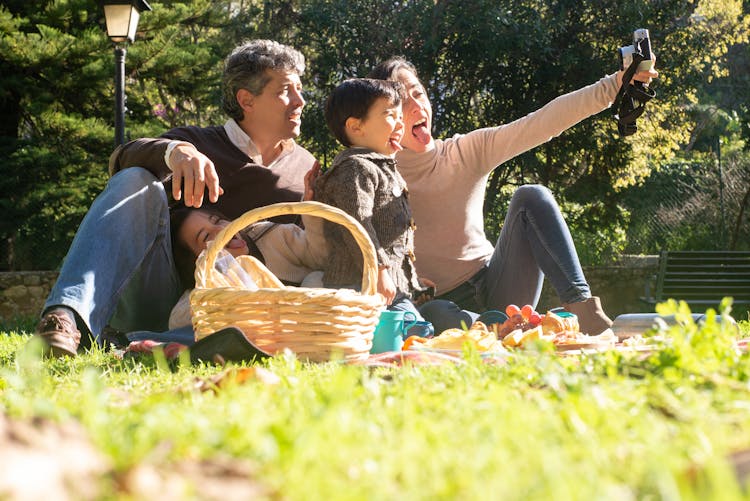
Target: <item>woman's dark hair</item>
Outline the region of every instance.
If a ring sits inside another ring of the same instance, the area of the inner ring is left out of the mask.
[[[325,110],[325,119],[330,131],[339,142],[347,147],[351,146],[351,142],[346,134],[346,121],[350,118],[362,119],[366,117],[371,106],[377,99],[386,97],[393,106],[401,104],[402,100],[402,86],[397,82],[373,79],[358,78],[346,80],[336,87],[327,99]]]
[[[183,288],[190,289],[195,286],[195,266],[197,257],[187,243],[180,240],[179,235],[181,228],[190,214],[196,211],[201,211],[208,214],[216,216],[221,219],[228,220],[223,214],[216,210],[209,208],[194,208],[181,205],[170,210],[170,236],[172,247],[173,257],[177,273]]]
[[[418,73],[414,65],[401,56],[396,56],[384,61],[375,66],[368,75],[368,78],[393,81],[398,81],[398,72],[403,69],[410,71],[418,80],[419,78]]]

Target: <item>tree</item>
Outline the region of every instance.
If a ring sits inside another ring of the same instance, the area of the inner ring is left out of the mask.
[[[415,63],[433,101],[435,136],[446,136],[480,127],[504,123],[527,114],[557,96],[593,82],[617,68],[616,47],[632,43],[632,30],[641,27],[649,28],[664,76],[653,84],[658,94],[638,123],[639,134],[628,138],[618,137],[611,109],[579,124],[539,148],[513,159],[494,171],[490,179],[486,199],[487,229],[490,234],[498,232],[510,192],[519,184],[539,181],[556,192],[583,247],[599,246],[595,259],[620,250],[624,245],[627,214],[621,206],[622,190],[645,179],[653,169],[670,160],[688,139],[694,123],[689,111],[700,89],[726,72],[725,56],[730,46],[747,38],[747,21],[740,1],[728,0],[642,2],[626,4],[611,1],[533,0],[523,2],[474,0],[388,1],[345,1],[311,0],[300,2],[299,38],[294,41],[310,56],[316,93],[346,77],[364,75],[378,61],[398,53]],[[317,147],[323,147],[327,158],[334,143],[322,140],[320,122],[314,125]],[[323,101],[317,98],[310,106],[316,120]]]
[[[55,268],[61,261],[80,221],[94,197],[102,190],[107,178],[107,160],[113,148],[113,83],[114,63],[111,44],[106,35],[102,8],[96,0],[6,1],[0,9],[0,110],[4,118],[0,134],[0,157],[6,159],[0,189],[6,196],[0,203],[3,215],[0,224],[2,269]],[[126,120],[129,135],[136,137],[156,135],[172,125],[213,121],[218,115],[218,81],[221,61],[232,42],[221,33],[230,18],[231,2],[194,1],[162,2],[142,18],[137,42],[129,47],[126,68],[128,114]]]
[[[617,136],[611,110],[586,120],[544,145],[501,165],[490,177],[486,200],[487,228],[491,236],[499,230],[510,193],[520,183],[543,182],[557,194],[581,248],[592,249],[592,259],[601,259],[624,246],[628,213],[622,208],[623,190],[642,181],[689,142],[699,117],[694,113],[698,101],[717,99],[702,91],[714,80],[727,77],[729,48],[747,40],[748,19],[739,0],[665,0],[657,2],[624,3],[607,0],[288,0],[165,0],[151,2],[154,9],[141,17],[137,42],[129,46],[126,64],[128,136],[154,136],[175,125],[222,123],[219,80],[223,58],[240,40],[269,37],[295,46],[308,57],[302,143],[327,164],[338,148],[326,128],[321,109],[331,88],[346,77],[366,75],[376,63],[396,53],[415,63],[433,101],[436,136],[447,136],[483,126],[501,124],[527,114],[557,96],[593,82],[616,69],[616,47],[631,43],[632,30],[649,27],[663,75],[654,85],[657,94],[638,123],[639,133],[626,139]],[[113,69],[112,47],[105,34],[103,12],[95,0],[8,0],[0,8],[0,155],[7,160],[0,190],[10,195],[1,202],[2,268],[53,267],[59,263],[83,214],[106,181],[105,165],[112,149]],[[41,241],[51,252],[22,257],[41,248]],[[744,99],[736,107],[747,117]]]

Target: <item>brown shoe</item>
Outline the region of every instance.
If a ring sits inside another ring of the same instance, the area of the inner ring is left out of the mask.
[[[592,297],[583,301],[574,303],[567,303],[563,305],[566,310],[576,315],[578,318],[579,327],[581,332],[590,335],[599,335],[607,329],[611,328],[613,322],[602,309],[599,297]]]
[[[37,326],[35,336],[40,337],[46,346],[45,355],[49,355],[55,357],[72,356],[76,356],[81,337],[81,335],[74,322],[69,315],[58,310],[52,310],[44,315]]]

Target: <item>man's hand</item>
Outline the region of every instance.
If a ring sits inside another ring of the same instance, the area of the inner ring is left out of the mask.
[[[220,186],[218,177],[213,162],[206,156],[200,152],[193,145],[181,144],[174,148],[170,155],[170,165],[173,171],[172,192],[174,200],[181,200],[184,184],[184,204],[189,207],[199,207],[203,204],[204,190],[208,188],[210,202],[215,203],[224,192]]]
[[[386,304],[390,305],[395,297],[396,291],[395,284],[390,276],[388,268],[379,268],[378,277],[377,292],[384,296],[386,300]]]
[[[311,169],[307,172],[304,178],[304,188],[303,201],[308,201],[313,200],[314,196],[314,187],[315,181],[320,174],[321,168],[319,162],[315,160],[315,163]]]

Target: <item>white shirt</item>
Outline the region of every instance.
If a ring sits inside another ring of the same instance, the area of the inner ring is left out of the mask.
[[[252,140],[237,123],[234,119],[230,118],[225,122],[224,127],[229,139],[236,147],[250,158],[258,165],[268,167],[272,166],[281,159],[292,152],[295,146],[295,141],[292,139],[285,139],[280,142],[282,149],[281,153],[268,165],[264,165],[262,156],[257,147]],[[192,145],[186,141],[173,140],[168,145],[164,157],[165,162],[169,169],[173,170],[170,161],[170,157],[173,150],[177,145]]]
[[[235,120],[230,118],[223,126],[231,142],[249,157],[258,165],[264,165],[262,157],[258,149],[252,140],[244,131]],[[266,167],[271,167],[275,163],[285,156],[289,154],[294,150],[295,144],[294,139],[285,139],[280,142],[282,149],[281,153]]]

